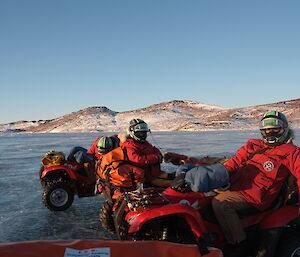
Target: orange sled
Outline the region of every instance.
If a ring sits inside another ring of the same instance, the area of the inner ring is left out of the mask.
[[[138,241],[134,242],[130,241],[110,241],[88,240],[55,240],[53,241],[32,241],[24,242],[0,243],[0,256],[3,257],[80,257],[139,257],[183,257],[187,256],[192,257],[199,257],[201,256],[196,245],[187,244],[181,244],[158,241]],[[223,255],[219,249],[211,248],[209,253],[202,256],[207,257],[222,257]]]

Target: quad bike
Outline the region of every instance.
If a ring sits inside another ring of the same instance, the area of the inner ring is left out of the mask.
[[[93,172],[88,173],[88,169],[94,166],[92,163],[79,163],[73,160],[69,161],[65,160],[65,156],[62,152],[50,151],[43,156],[40,172],[40,181],[44,190],[42,194],[42,201],[47,208],[52,211],[63,211],[69,208],[72,204],[74,199],[74,195],[78,194],[78,197],[83,197],[94,196],[95,182],[96,181],[95,177],[87,176]]]
[[[110,192],[106,196],[106,200],[100,212],[100,217],[103,227],[114,233],[121,240],[158,240],[175,242],[180,243],[197,244],[202,255],[208,254],[208,246],[216,247],[221,249],[226,247],[224,236],[214,214],[210,203],[215,193],[180,192],[170,187],[166,189],[158,188],[144,188],[141,184],[138,189],[134,191],[130,191],[118,188],[110,189],[107,186],[104,191]],[[292,191],[287,199],[282,192],[271,208],[263,212],[244,211],[239,213],[241,219],[249,240],[249,256],[264,257],[300,257],[300,221],[298,201],[298,192]]]

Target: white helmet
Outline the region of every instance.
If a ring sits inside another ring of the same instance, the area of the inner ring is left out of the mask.
[[[141,119],[133,119],[130,121],[130,125],[128,129],[128,133],[131,138],[138,142],[145,142],[147,137],[147,132],[151,132],[150,131],[146,122]]]

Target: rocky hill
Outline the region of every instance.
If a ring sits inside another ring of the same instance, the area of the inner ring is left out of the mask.
[[[62,116],[52,120],[28,121],[22,121],[5,124],[0,124],[0,132],[6,132],[11,131],[33,133],[90,132],[103,131],[124,131],[127,127],[129,121],[133,118],[140,118],[145,120],[149,125],[152,131],[194,131],[224,129],[257,129],[260,117],[267,111],[273,109],[283,112],[291,122],[291,125],[294,129],[300,127],[300,99],[296,99],[276,103],[240,108],[224,108],[191,101],[180,101],[176,100],[153,105],[145,108],[124,112],[116,112],[111,110],[104,106],[88,108]]]

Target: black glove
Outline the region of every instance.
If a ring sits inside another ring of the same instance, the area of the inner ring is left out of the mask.
[[[183,193],[190,192],[192,191],[189,185],[186,183],[185,178],[185,174],[181,174],[175,178],[171,184],[171,188],[175,190],[176,191]]]

